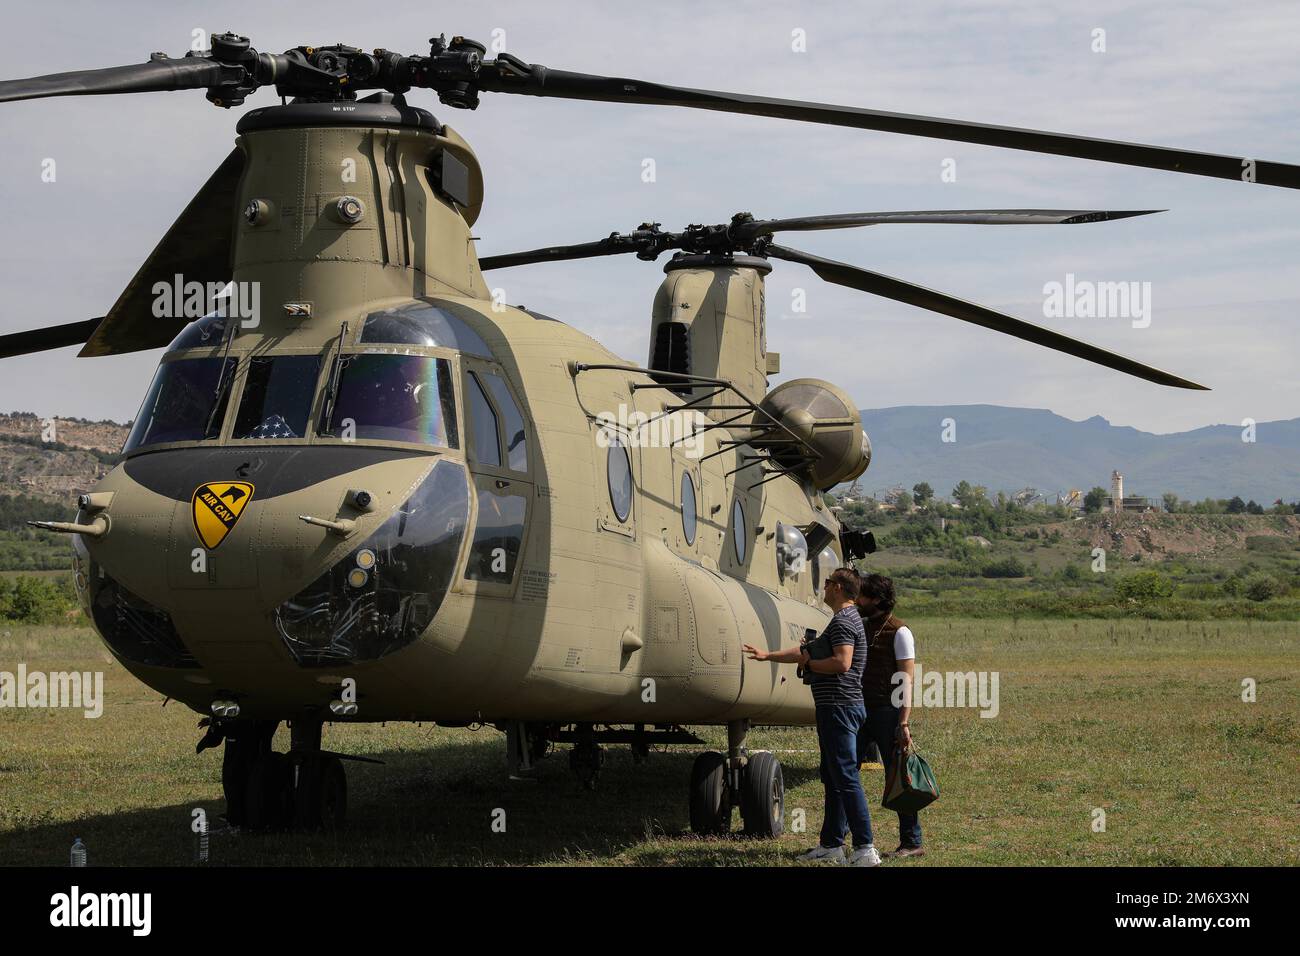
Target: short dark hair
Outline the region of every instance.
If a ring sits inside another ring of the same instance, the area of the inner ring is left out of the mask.
[[[860,589],[858,573],[852,567],[842,567],[835,570],[828,576],[828,580],[835,582],[841,589],[847,599],[856,601]]]
[[[887,614],[892,612],[896,604],[896,591],[891,578],[876,573],[865,576],[862,580],[860,591],[863,596],[875,598],[879,609]]]

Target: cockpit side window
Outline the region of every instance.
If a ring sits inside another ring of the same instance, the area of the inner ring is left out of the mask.
[[[526,472],[528,467],[528,450],[524,419],[505,382],[500,376],[491,371],[473,372],[489,390],[501,415],[504,431],[505,449],[508,467],[513,471]]]
[[[488,358],[492,355],[481,337],[467,322],[456,314],[452,305],[437,305],[420,300],[408,305],[372,313],[366,317],[360,333],[359,342],[363,344],[400,344],[446,348]]]
[[[158,369],[125,445],[124,453],[146,445],[170,442],[198,441],[216,438],[220,433],[229,399],[230,385],[236,363],[235,358],[210,357],[164,362]]]
[[[476,374],[472,372],[467,375],[469,386],[467,390],[467,401],[469,408],[470,427],[473,435],[473,444],[471,450],[475,460],[478,464],[501,467],[498,418],[488,399]]]
[[[273,357],[255,357],[249,360],[243,392],[231,439],[280,439],[305,437],[320,366],[320,357],[315,355],[281,355]]]

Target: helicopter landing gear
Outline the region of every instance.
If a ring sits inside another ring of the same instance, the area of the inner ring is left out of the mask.
[[[347,803],[347,783],[342,761],[332,754],[316,752],[302,755],[296,768],[297,784],[293,791],[294,825],[300,829],[333,831],[342,827],[346,819]]]
[[[746,835],[762,838],[775,838],[783,832],[784,786],[780,763],[770,752],[762,751],[748,755],[743,746],[748,729],[748,721],[742,720],[728,723],[728,752],[706,751],[698,756],[692,768],[689,797],[690,827],[698,835],[721,835],[730,831],[733,806],[739,805]]]
[[[307,830],[334,830],[342,827],[346,818],[347,802],[346,776],[341,760],[335,755],[321,750],[321,721],[309,719],[294,719],[291,728],[291,751],[286,757],[291,762],[292,776],[288,790],[292,807],[292,822],[295,827]]]
[[[246,829],[270,831],[292,828],[311,830],[340,828],[345,820],[347,803],[346,777],[340,757],[321,750],[321,721],[295,718],[291,728],[291,749],[288,754],[272,751],[272,740],[279,721],[237,721],[224,724],[225,745],[222,773],[223,790],[226,801],[226,818],[232,825]]]
[[[224,738],[222,773],[222,783],[226,806],[226,818],[231,825],[240,827],[249,826],[248,797],[255,766],[263,756],[271,751],[271,742],[279,721],[236,720],[224,722],[219,729]]]
[[[586,789],[594,791],[604,759],[604,750],[596,742],[593,724],[580,724],[578,728],[578,736],[574,746],[570,753],[570,767],[576,773]]]
[[[548,734],[549,725],[523,722],[525,721],[509,721],[504,727],[507,739],[507,760],[509,780],[536,780],[534,773],[537,762],[545,757],[551,744]]]
[[[762,839],[779,837],[784,831],[784,789],[782,769],[779,760],[769,752],[763,751],[751,754],[744,770],[740,800],[741,813],[744,821],[744,831],[747,835]]]
[[[279,830],[288,826],[292,819],[292,779],[293,769],[286,754],[269,750],[257,756],[250,768],[245,791],[245,827],[255,830]]]
[[[698,755],[693,765],[690,786],[690,825],[693,832],[699,835],[720,835],[730,830],[732,804],[730,791],[726,781],[726,757],[718,751],[707,751]]]

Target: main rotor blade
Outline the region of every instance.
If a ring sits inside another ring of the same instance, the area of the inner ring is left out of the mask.
[[[154,60],[146,63],[91,70],[68,72],[23,79],[0,81],[0,102],[70,95],[111,94],[206,88],[220,84],[227,69],[217,62],[201,57]]]
[[[82,344],[87,341],[101,321],[102,317],[78,322],[8,334],[0,336],[0,358],[7,358],[19,355]]]
[[[946,315],[1037,344],[1159,384],[1188,389],[1209,390],[1207,387],[1090,344],[972,303],[889,276],[773,244],[767,248],[767,255],[808,266],[821,278],[832,283],[870,293]]]
[[[741,238],[750,238],[785,231],[813,231],[885,224],[922,223],[990,225],[1077,224],[1106,221],[1153,214],[1166,210],[1108,211],[1030,209],[907,211],[854,213],[753,221],[734,226],[731,232]]]
[[[673,106],[769,117],[987,145],[1230,180],[1249,181],[1295,189],[1300,187],[1300,166],[1269,161],[967,121],[727,92],[677,87],[638,80],[570,72],[533,65],[521,73],[506,69],[484,69],[478,82],[483,90],[579,100]]]
[[[182,282],[217,283],[223,285],[232,279],[233,238],[237,216],[238,185],[244,169],[244,151],[237,145],[203,184],[128,283],[78,356],[83,357],[119,354],[165,347],[190,320],[184,317],[159,318],[154,315],[155,288],[159,282],[170,288],[179,274]]]
[[[479,261],[481,271],[504,268],[535,263],[582,259],[628,253],[637,251],[634,246],[617,244],[608,237],[598,241],[565,246],[556,246],[515,253],[483,257]]]

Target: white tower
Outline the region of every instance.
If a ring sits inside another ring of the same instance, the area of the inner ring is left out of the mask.
[[[1123,512],[1123,476],[1116,470],[1112,472],[1111,487],[1112,511],[1117,514]]]

